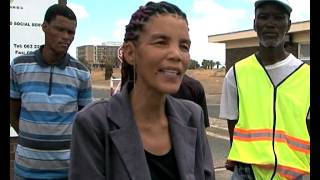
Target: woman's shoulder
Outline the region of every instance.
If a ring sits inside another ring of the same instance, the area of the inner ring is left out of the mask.
[[[109,108],[110,104],[109,100],[100,100],[92,102],[87,105],[77,113],[77,118],[81,118],[88,119],[86,118],[92,119],[92,117],[98,117],[105,118],[107,114],[107,112]]]
[[[94,101],[88,104],[80,111],[79,112],[85,111],[87,112],[93,110],[94,110],[105,107],[109,105],[109,100],[96,100],[98,101]]]

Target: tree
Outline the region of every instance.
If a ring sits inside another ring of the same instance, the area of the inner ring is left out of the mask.
[[[217,65],[217,69],[219,69],[219,65],[221,65],[220,61],[217,61],[215,64]]]
[[[213,69],[216,64],[217,63],[212,60],[209,60],[203,59],[202,64],[202,68],[207,69]]]
[[[210,67],[210,69],[213,69],[214,65],[215,67],[215,62],[212,60],[209,61]]]
[[[189,66],[188,64],[188,69],[196,69],[200,67],[200,66],[196,60],[190,59]]]
[[[112,62],[108,61],[105,61],[105,80],[109,80],[111,78],[113,71],[113,67]]]
[[[202,68],[207,69],[208,69],[209,65],[209,61],[205,59],[203,59],[202,64]]]

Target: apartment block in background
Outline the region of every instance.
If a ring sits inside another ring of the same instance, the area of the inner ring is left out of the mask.
[[[106,43],[102,43],[102,45],[95,45],[97,46],[91,45],[86,45],[77,47],[77,59],[81,60],[83,62],[91,68],[104,68],[104,67],[106,63],[110,64],[114,67],[119,67],[120,63],[117,57],[118,48],[120,47],[121,43],[119,42],[104,42]]]

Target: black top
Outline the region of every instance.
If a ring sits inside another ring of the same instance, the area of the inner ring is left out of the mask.
[[[150,172],[152,180],[178,180],[180,179],[179,172],[177,167],[176,160],[173,149],[172,147],[171,149],[167,154],[160,156],[159,156],[152,154],[145,150],[145,153]]]
[[[207,107],[206,100],[205,92],[203,87],[201,83],[197,80],[190,77],[185,74],[183,78],[182,82],[178,91],[174,94],[172,94],[173,97],[185,99],[190,100],[200,105],[203,111],[204,117],[204,123],[205,127],[209,127],[209,120]]]

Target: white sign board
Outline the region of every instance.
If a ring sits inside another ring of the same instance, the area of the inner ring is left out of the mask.
[[[10,137],[17,137],[18,135],[14,129],[10,126]]]
[[[21,55],[26,53],[31,52],[39,48],[39,45],[44,44],[44,34],[41,28],[45,14],[46,10],[52,5],[58,3],[58,0],[10,0],[10,63],[13,58]],[[18,135],[10,125],[10,137],[15,137]]]
[[[45,14],[47,8],[54,4],[58,3],[58,0],[10,0],[10,63],[13,58],[21,55],[26,54],[35,50],[39,48],[40,45],[44,44],[44,34],[42,30],[41,25],[43,22]]]

